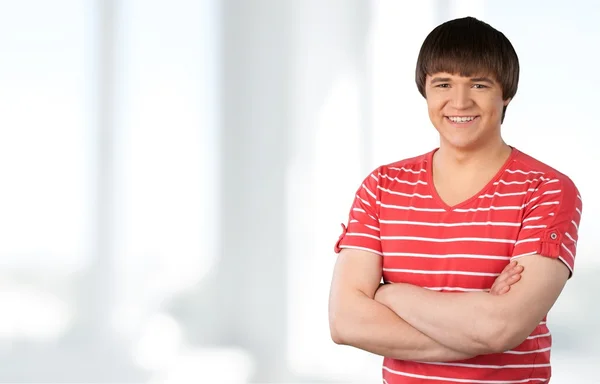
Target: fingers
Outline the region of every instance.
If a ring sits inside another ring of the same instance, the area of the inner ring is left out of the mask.
[[[495,284],[505,283],[504,284],[508,283],[511,278],[512,277],[521,273],[522,271],[522,266],[518,265],[511,265],[510,267],[506,268],[505,269],[496,279],[494,283]]]
[[[499,276],[498,276],[489,292],[494,295],[500,295],[506,293],[510,290],[510,286],[518,282],[520,279],[524,268],[515,261],[513,261],[507,265]]]
[[[504,286],[500,289],[499,289],[497,294],[500,295],[508,292],[510,288],[510,286],[506,285]]]
[[[517,263],[516,261],[512,261],[506,265],[502,272],[504,272],[508,271],[513,268],[517,265]]]

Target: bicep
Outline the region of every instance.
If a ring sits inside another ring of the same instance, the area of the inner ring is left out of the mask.
[[[371,252],[357,249],[345,248],[338,255],[334,269],[331,287],[331,299],[335,299],[344,292],[350,292],[354,291],[362,293],[368,297],[373,298],[382,278],[382,256]]]
[[[518,261],[524,268],[520,281],[511,287],[510,293],[495,298],[498,302],[497,315],[503,317],[508,329],[507,336],[513,339],[510,344],[522,342],[548,313],[560,295],[569,277],[569,268],[559,259],[536,255],[520,257]]]

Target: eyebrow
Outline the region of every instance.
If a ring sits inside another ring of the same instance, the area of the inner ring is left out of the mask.
[[[431,80],[432,85],[433,83],[444,82],[449,82],[452,80],[449,78],[436,77]]]
[[[477,77],[475,78],[471,78],[470,81],[473,82],[484,82],[493,85],[494,81],[487,77]],[[431,80],[431,84],[438,83],[444,83],[449,82],[452,80],[450,78],[444,77],[436,77]]]
[[[471,78],[471,82],[484,82],[488,83],[492,85],[494,84],[494,81],[487,77],[479,77],[477,78]]]

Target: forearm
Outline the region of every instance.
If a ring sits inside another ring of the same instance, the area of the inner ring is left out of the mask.
[[[495,313],[494,302],[497,298],[487,293],[481,292],[459,293],[442,293],[407,284],[389,284],[382,288],[375,298],[391,309],[400,317],[413,327],[441,344],[458,351],[468,354],[478,355],[498,352],[499,347],[495,341],[502,331],[501,317]]]
[[[357,292],[352,298],[348,298],[339,311],[334,311],[331,321],[332,335],[336,343],[348,345],[379,355],[402,360],[421,361],[452,361],[466,359],[474,356],[474,354],[460,352],[443,345],[414,328],[398,316],[390,309],[361,293]]]

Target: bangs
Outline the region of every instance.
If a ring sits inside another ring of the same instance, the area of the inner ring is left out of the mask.
[[[442,52],[432,54],[430,58],[426,59],[422,62],[423,66],[422,70],[424,74],[429,75],[442,72],[465,77],[485,76],[489,76],[498,82],[500,79],[500,75],[503,71],[502,62],[489,56],[485,56],[470,54],[463,50],[446,49]]]

